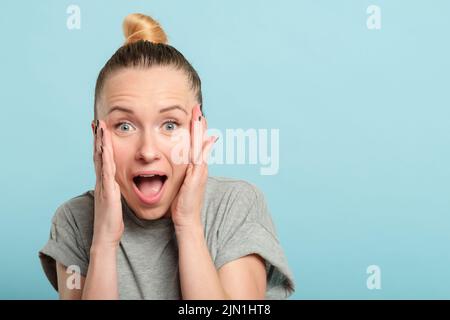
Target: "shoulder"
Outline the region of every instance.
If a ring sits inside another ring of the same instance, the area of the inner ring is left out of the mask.
[[[76,235],[89,233],[92,230],[94,214],[94,194],[92,190],[89,190],[70,199],[63,202],[57,209],[52,219],[52,223],[61,228]]]
[[[206,218],[206,238],[215,265],[218,270],[226,264],[251,254],[255,254],[264,259],[267,273],[267,281],[266,298],[271,299],[285,299],[294,291],[293,277],[277,235],[277,231],[263,193],[259,188],[252,183],[242,180],[217,177],[210,177],[207,185]]]
[[[81,275],[86,275],[88,266],[89,256],[89,250],[92,240],[94,201],[93,192],[87,191],[70,199],[65,201],[58,206],[52,218],[49,238],[46,244],[39,252],[39,257],[45,272],[53,287],[57,290],[57,274],[55,260],[66,266],[75,265],[81,267]]]
[[[241,223],[246,220],[261,221],[271,223],[266,203],[265,197],[262,191],[254,184],[244,180],[221,177],[209,177],[205,192],[205,213],[206,219],[213,220],[222,227],[226,224],[231,224],[235,225]]]
[[[224,177],[208,177],[205,193],[207,199],[219,201],[237,199],[238,197],[241,201],[250,205],[260,198],[264,198],[262,191],[255,185],[247,181],[243,180]]]

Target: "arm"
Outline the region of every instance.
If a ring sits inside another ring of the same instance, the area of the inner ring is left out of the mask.
[[[81,298],[84,285],[85,281],[85,277],[82,276],[78,273],[76,273],[75,276],[80,277],[80,288],[70,289],[67,285],[68,280],[70,280],[69,277],[73,277],[74,275],[73,273],[67,271],[67,267],[60,263],[56,261],[57,278],[59,297],[59,299],[64,300],[80,300]]]
[[[82,296],[82,299],[96,299],[94,300],[103,299],[109,300],[112,299],[119,299],[117,271],[117,261],[116,263],[117,249],[113,246],[92,246],[91,248],[90,261]]]
[[[225,291],[229,293],[231,298],[240,300],[255,299],[261,300],[265,299],[267,281],[267,277],[264,259],[262,259],[258,254],[251,254],[225,264],[219,270],[219,277],[224,287]]]
[[[221,299],[219,300],[229,299],[221,283],[216,269],[213,263],[204,239],[202,227],[199,226],[194,228],[176,229],[176,233],[179,251],[179,262],[180,284],[183,299],[191,300],[194,299]]]
[[[75,300],[98,299],[118,299],[117,275],[116,258],[116,248],[106,248],[92,247],[91,252],[91,258],[86,277],[81,276],[78,272],[75,276],[80,277],[80,288],[69,288],[66,281],[70,281],[69,277],[74,277],[73,273],[67,271],[67,267],[57,261],[57,275],[59,298],[62,300]]]
[[[208,175],[207,163],[206,158],[217,138],[213,137],[204,138],[204,133],[207,127],[206,119],[201,114],[200,106],[198,105],[192,109],[191,130],[190,160],[184,181],[171,207],[171,216],[175,226],[175,231],[178,243],[179,259],[180,284],[183,299],[263,299],[265,295],[266,279],[264,262],[255,255],[249,255],[226,264],[217,271],[210,255],[204,236],[203,226],[201,220],[201,210],[203,203],[203,196]]]
[[[93,238],[90,250],[90,260],[81,299],[119,299],[117,265],[117,251],[124,229],[124,225],[122,217],[122,211],[120,187],[115,180],[115,166],[112,147],[111,134],[103,121],[97,121],[96,125],[93,124],[93,130],[95,135],[94,144],[94,160],[96,172],[96,180],[94,212],[94,227]]]
[[[203,231],[201,226],[196,227],[176,230],[179,249],[179,260],[180,282],[183,299],[264,299],[266,288],[266,273],[264,260],[257,255],[253,254],[246,256],[228,263],[223,266],[217,271],[212,260],[204,238]]]

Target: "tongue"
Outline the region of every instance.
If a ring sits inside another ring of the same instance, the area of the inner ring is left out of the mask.
[[[151,197],[156,195],[161,189],[163,184],[160,178],[154,177],[152,178],[141,178],[138,187],[141,192],[147,197]]]

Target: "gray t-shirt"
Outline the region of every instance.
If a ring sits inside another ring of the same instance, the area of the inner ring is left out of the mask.
[[[215,177],[209,177],[206,185],[202,215],[205,237],[212,259],[217,269],[229,262],[249,254],[256,253],[266,261],[267,283],[266,299],[286,299],[294,290],[294,281],[285,256],[276,235],[276,231],[262,192],[252,184],[241,180]],[[122,196],[122,205],[125,228],[118,250],[117,259],[119,294],[120,299],[181,299],[178,266],[178,247],[171,218],[163,218],[155,220],[143,220],[137,217]],[[50,238],[46,244],[38,253],[44,271],[54,288],[58,291],[55,260],[66,266],[77,265],[83,277],[87,274],[93,230],[94,206],[94,192],[91,190],[69,200],[59,206],[52,220]]]

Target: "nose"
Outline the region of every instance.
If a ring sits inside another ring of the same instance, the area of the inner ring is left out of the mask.
[[[140,137],[138,147],[136,154],[136,160],[150,163],[155,161],[161,159],[161,154],[157,144],[154,137],[151,132],[144,131]]]

